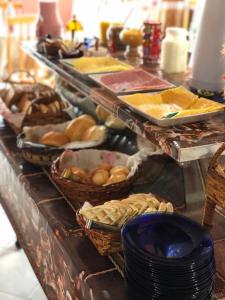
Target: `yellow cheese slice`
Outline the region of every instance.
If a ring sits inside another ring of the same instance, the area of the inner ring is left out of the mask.
[[[173,117],[176,118],[186,116],[206,113],[220,110],[225,108],[225,105],[203,98],[199,98],[199,97],[183,87],[177,87],[159,93],[151,94],[135,94],[121,97],[125,102],[129,105],[153,117],[160,119],[164,118],[173,113],[178,113]]]
[[[89,73],[106,72],[121,71],[133,69],[131,65],[121,62],[118,60],[114,58],[110,57],[81,57],[83,58],[76,59],[72,59],[64,60],[64,62],[75,68],[78,71],[82,73]]]

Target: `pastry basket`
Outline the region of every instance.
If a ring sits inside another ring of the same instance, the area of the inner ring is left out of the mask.
[[[79,211],[76,214],[76,220],[83,230],[85,234],[91,241],[96,248],[100,255],[105,256],[103,255],[108,255],[122,251],[121,242],[121,234],[119,229],[118,232],[111,232],[100,230],[93,229],[89,229],[87,228],[85,219],[84,219],[81,214],[80,216]]]
[[[77,210],[76,216],[76,220],[83,230],[85,234],[90,240],[96,248],[100,255],[108,255],[122,251],[121,238],[121,231],[119,227],[113,226],[109,226],[102,224],[100,225],[104,225],[96,228],[90,228],[89,223]],[[166,203],[168,202],[160,197],[152,195],[153,196],[161,203],[162,202]],[[100,223],[96,223],[97,225]]]

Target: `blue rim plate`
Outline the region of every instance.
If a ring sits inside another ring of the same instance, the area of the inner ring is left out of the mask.
[[[211,238],[204,228],[196,222],[184,216],[181,216],[177,214],[172,214],[158,213],[156,214],[147,214],[136,217],[126,223],[122,229],[122,239],[123,245],[130,247],[137,253],[147,259],[157,259],[158,262],[166,262],[166,264],[182,264],[180,265],[189,264],[197,260],[198,262],[212,254],[213,250],[213,243]]]

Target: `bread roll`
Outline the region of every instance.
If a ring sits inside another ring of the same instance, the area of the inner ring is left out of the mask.
[[[88,176],[85,171],[79,168],[75,167],[71,167],[70,170],[71,170],[71,174],[70,179],[74,180],[73,181],[85,183],[88,181]]]
[[[123,166],[115,166],[117,167],[113,167],[110,171],[111,176],[113,174],[125,174],[127,176],[130,172],[130,171],[127,167]]]
[[[47,133],[40,138],[39,143],[51,146],[55,146],[58,147],[66,144],[70,142],[67,136],[63,133],[51,131]]]
[[[107,170],[101,169],[97,169],[99,170],[96,170],[92,176],[92,182],[97,185],[104,185],[107,181],[109,178],[109,172]]]
[[[124,174],[120,173],[122,174],[113,174],[111,175],[106,183],[106,185],[117,183],[123,181],[127,179],[127,176],[123,173]]]
[[[103,169],[109,171],[110,171],[110,170],[112,167],[112,165],[108,163],[102,163],[98,165],[97,168],[99,169]]]
[[[96,124],[95,120],[90,116],[88,115],[83,115],[79,117],[70,122],[66,129],[65,128],[65,133],[70,140],[73,141],[80,141],[82,136],[87,129]]]
[[[96,108],[96,114],[99,121],[104,122],[105,122],[108,117],[109,117],[110,113],[105,110],[102,106],[98,105]]]
[[[87,129],[84,133],[81,138],[82,141],[96,141],[100,140],[104,137],[106,130],[105,126],[97,126],[95,125]]]

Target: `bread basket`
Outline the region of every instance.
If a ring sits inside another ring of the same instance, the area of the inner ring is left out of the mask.
[[[79,210],[76,214],[76,219],[78,223],[84,231],[85,235],[87,235],[90,240],[96,248],[100,255],[110,255],[110,254],[119,252],[122,250],[121,245],[121,240],[120,227],[113,226],[109,226],[101,223],[93,222],[93,224],[84,218],[80,212]],[[156,199],[161,203],[163,201],[164,205],[168,202],[157,196],[155,196],[151,194],[145,195],[148,196],[153,197]],[[146,194],[135,194],[131,196],[138,196],[142,197]]]
[[[53,178],[66,197],[72,207],[76,210],[80,208],[85,201],[89,201],[92,205],[97,205],[111,199],[120,199],[126,197],[129,193],[132,186],[138,176],[141,164],[141,161],[139,157],[131,157],[122,153],[110,151],[89,149],[90,150],[83,150],[74,152],[72,151],[66,151],[52,164],[51,173]],[[127,165],[129,162],[131,171],[126,180],[116,183],[104,186],[100,186],[92,184],[85,184],[76,182],[69,179],[63,178],[61,176],[63,169],[74,166],[85,169],[94,170],[101,162],[110,163],[114,166],[117,165]]]
[[[225,209],[225,165],[220,162],[222,156],[225,149],[225,143],[222,144],[222,145],[217,151],[214,155],[209,164],[209,166],[206,181],[206,200],[204,213],[203,220],[203,224],[207,226],[212,226],[213,224],[213,219],[216,206],[221,207],[219,208]]]
[[[67,102],[63,101],[50,87],[40,84],[36,83],[16,83],[11,86],[5,96],[4,101],[7,107],[10,109],[11,113],[6,115],[5,118],[6,121],[13,130],[17,134],[21,132],[23,126],[31,126],[49,124],[55,124],[64,122],[71,119],[74,115],[74,111],[72,106]],[[59,109],[55,111],[50,110],[44,113],[36,108],[43,104],[47,106],[52,104],[53,102],[58,104]],[[18,110],[17,105],[23,97],[27,97],[30,101],[30,105],[24,112]]]
[[[28,127],[24,127],[22,133],[18,135],[17,140],[17,145],[20,150],[22,155],[25,160],[33,164],[41,166],[50,166],[55,159],[66,149],[70,149],[77,150],[88,148],[93,148],[103,144],[107,136],[107,131],[102,138],[97,141],[81,142],[72,142],[63,146],[59,147],[53,147],[45,145],[38,143],[38,140],[46,133],[51,132],[49,131],[63,132],[67,126],[70,122],[65,122],[63,123]]]

